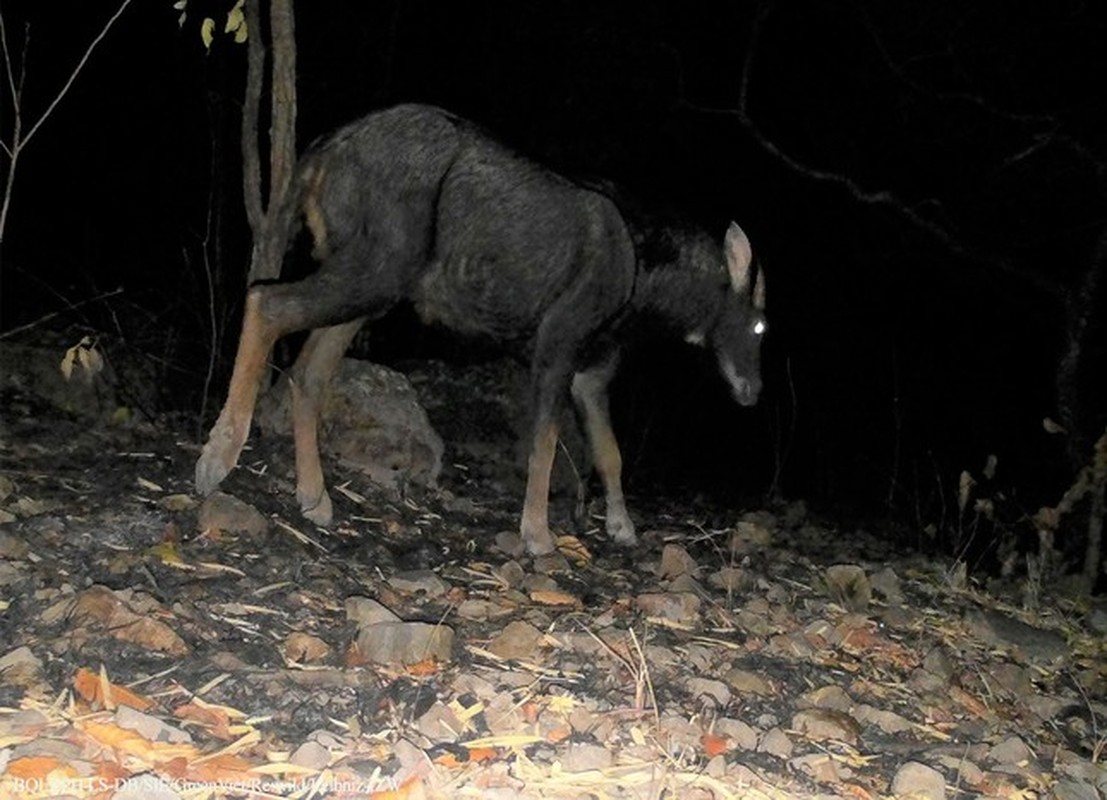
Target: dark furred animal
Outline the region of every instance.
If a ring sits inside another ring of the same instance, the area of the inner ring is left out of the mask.
[[[607,533],[619,544],[637,542],[621,489],[621,458],[609,419],[607,388],[617,365],[620,334],[630,319],[652,318],[693,342],[711,348],[737,402],[755,404],[760,390],[759,353],[764,326],[764,279],[752,276],[750,243],[734,222],[720,243],[700,231],[666,230],[672,245],[663,263],[641,264],[632,229],[609,196],[574,183],[511,152],[470,123],[436,108],[407,105],[372,114],[342,129],[310,151],[298,167],[292,199],[276,228],[280,241],[264,242],[257,252],[282,259],[301,214],[313,237],[319,270],[298,282],[256,285],[247,294],[243,326],[228,397],[195,469],[197,490],[205,495],[215,489],[236,463],[249,430],[260,379],[276,339],[295,330],[312,330],[291,371],[298,500],[305,516],[322,525],[332,520],[332,506],[324,485],[317,444],[317,418],[321,394],[357,329],[403,300],[410,300],[422,318],[461,332],[485,335],[506,343],[525,342],[531,354],[533,436],[520,532],[529,551],[538,555],[554,549],[547,516],[550,473],[555,453],[558,413],[570,395],[578,405],[605,490]]]

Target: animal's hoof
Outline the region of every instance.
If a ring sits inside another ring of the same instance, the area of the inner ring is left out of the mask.
[[[530,555],[537,556],[549,554],[556,550],[556,542],[548,529],[537,531],[523,531],[522,536],[526,550]]]
[[[201,495],[206,496],[212,493],[220,484],[229,472],[230,468],[206,447],[196,465],[195,474],[195,483],[196,491]]]
[[[317,502],[310,507],[305,507],[305,505],[301,500],[301,512],[304,517],[315,524],[324,527],[329,525],[333,518],[333,508],[331,500],[327,492],[323,491]]]
[[[606,531],[611,540],[618,545],[624,547],[632,547],[638,545],[638,540],[633,522],[625,515],[621,516],[609,514],[606,523]]]

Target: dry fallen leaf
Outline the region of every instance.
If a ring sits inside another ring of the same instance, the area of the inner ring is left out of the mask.
[[[707,757],[711,758],[724,753],[729,749],[729,743],[726,737],[706,733],[701,736],[701,744]]]
[[[79,696],[91,705],[98,706],[102,708],[113,708],[118,705],[123,705],[145,712],[156,705],[153,701],[107,680],[106,675],[98,674],[86,669],[80,668],[74,677],[73,684],[75,690]],[[104,695],[110,693],[110,698]]]
[[[442,669],[442,665],[434,659],[426,659],[406,666],[405,670],[410,676],[417,677],[423,677],[439,673]]]
[[[533,602],[549,606],[564,606],[581,607],[582,603],[578,597],[564,592],[553,590],[535,590],[528,595]]]
[[[46,781],[48,776],[73,778],[77,772],[71,767],[67,766],[57,758],[53,756],[27,756],[15,759],[8,763],[3,775],[7,778],[14,778],[29,781]]]
[[[204,727],[210,734],[222,740],[230,741],[233,737],[229,730],[230,716],[223,707],[209,705],[194,700],[174,709],[173,714],[178,718],[198,723]]]
[[[577,537],[569,535],[557,537],[556,545],[557,551],[573,562],[576,567],[585,567],[592,562],[593,556],[589,550]]]

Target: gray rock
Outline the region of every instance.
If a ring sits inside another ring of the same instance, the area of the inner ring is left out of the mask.
[[[840,564],[829,567],[826,571],[824,577],[830,597],[849,611],[863,611],[867,609],[871,600],[872,589],[868,578],[863,568],[853,564]]]
[[[253,506],[230,495],[220,492],[215,492],[205,499],[199,511],[197,527],[199,531],[214,530],[245,533],[252,536],[260,536],[268,530],[269,520]]]
[[[450,627],[420,622],[382,622],[361,627],[358,631],[357,646],[359,653],[366,659],[375,663],[404,665],[418,663],[429,659],[444,663],[451,660],[455,632]]]
[[[432,427],[409,382],[402,374],[382,366],[354,359],[344,359],[322,399],[320,414],[320,450],[369,475],[373,481],[383,486],[396,488],[409,481],[433,487],[440,472],[444,448],[442,439]],[[291,404],[288,379],[285,375],[258,402],[256,418],[260,430],[288,435],[291,430]]]
[[[946,782],[943,775],[938,770],[918,762],[908,762],[898,769],[892,781],[892,793],[898,797],[908,797],[914,800],[945,800],[946,794]]]

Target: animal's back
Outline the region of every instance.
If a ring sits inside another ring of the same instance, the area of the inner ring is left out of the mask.
[[[352,242],[368,259],[397,257],[421,262],[405,266],[402,293],[413,301],[421,317],[462,332],[488,335],[497,339],[526,339],[537,329],[545,313],[584,270],[633,270],[626,247],[612,265],[610,252],[596,245],[598,239],[626,237],[619,214],[605,196],[577,185],[506,148],[476,126],[437,108],[407,104],[372,114],[341,129],[306,156],[300,172],[303,209],[322,256]],[[378,272],[377,266],[365,263],[366,277]]]

